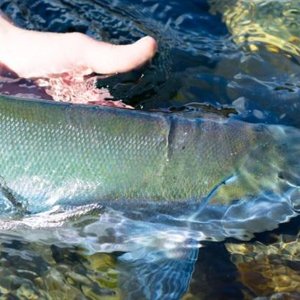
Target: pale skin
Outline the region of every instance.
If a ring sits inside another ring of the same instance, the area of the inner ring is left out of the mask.
[[[107,74],[112,74],[122,72],[126,72],[138,68],[147,62],[154,56],[157,49],[156,41],[150,36],[145,37],[132,44],[124,45],[116,45],[104,42],[98,41],[81,33],[59,33],[41,32],[23,29],[16,26],[2,14],[0,14],[0,62],[13,71],[20,77],[29,78],[37,78],[50,76],[54,74],[71,73],[79,72],[80,74],[87,75],[92,73]]]

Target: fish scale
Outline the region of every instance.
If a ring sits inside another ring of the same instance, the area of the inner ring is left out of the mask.
[[[83,106],[46,101],[26,100],[1,96],[0,103],[0,173],[7,187],[21,199],[25,199],[30,211],[39,211],[53,205],[63,203],[80,204],[92,201],[103,202],[116,201],[158,202],[186,201],[193,200],[200,201],[227,178],[242,171],[249,177],[254,177],[255,193],[261,179],[267,176],[270,169],[274,173],[271,178],[275,178],[284,163],[279,152],[278,142],[274,136],[274,132],[282,132],[281,127],[249,124],[240,121],[223,119],[219,117],[191,118],[173,114],[151,113],[105,107]],[[263,162],[266,168],[258,175],[243,171],[243,164],[251,165],[251,159],[256,166]],[[280,165],[276,168],[268,167],[268,161]],[[229,202],[236,199],[231,192]],[[240,185],[238,196],[242,196],[241,189]],[[245,195],[249,195],[249,191],[245,191]],[[245,184],[248,190],[250,185]]]

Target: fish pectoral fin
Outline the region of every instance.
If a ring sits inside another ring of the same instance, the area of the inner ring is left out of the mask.
[[[24,206],[24,201],[21,201],[21,196],[17,195],[12,189],[10,189],[6,183],[5,179],[1,176],[0,177],[0,191],[4,199],[10,203],[16,211],[19,214],[23,215],[28,212],[27,211],[25,204]]]
[[[163,250],[153,249],[149,251],[149,249],[142,249],[137,253],[133,252],[124,254],[119,257],[120,283],[121,292],[125,299],[131,300],[140,299],[165,300],[174,300],[181,299],[187,291],[194,271],[194,266],[198,256],[199,247],[190,247],[182,250],[183,254],[172,257],[166,256]]]
[[[208,204],[227,204],[231,202],[235,199],[234,198],[230,198],[230,195],[226,195],[226,192],[224,195],[224,191],[228,189],[228,186],[232,186],[232,185],[236,184],[237,178],[238,177],[234,174],[227,177],[223,180],[216,184],[206,196],[202,198],[202,200],[197,209],[188,219],[193,222],[193,221],[198,220],[199,216]],[[221,201],[218,199],[222,199]]]
[[[224,181],[222,185],[219,185],[218,189],[215,192],[210,198],[210,203],[216,205],[228,205],[232,203],[233,201],[237,201],[248,197],[252,195],[253,195],[253,193],[257,192],[258,186],[256,186],[252,185],[250,181],[248,182],[242,177],[237,175],[233,175],[229,180]]]

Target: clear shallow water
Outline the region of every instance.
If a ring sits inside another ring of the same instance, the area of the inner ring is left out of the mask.
[[[131,299],[175,299],[185,294],[185,299],[246,299],[283,293],[292,299],[299,292],[298,279],[299,274],[297,242],[297,232],[285,225],[275,232],[266,233],[245,244],[236,240],[216,243],[204,242],[198,252],[199,241],[207,238],[187,227],[179,228],[163,216],[157,215],[158,222],[137,221],[114,212],[105,212],[97,207],[88,207],[38,216],[21,221],[4,222],[2,240],[3,276],[9,279],[0,283],[0,292],[6,295],[34,295],[47,298],[65,298],[71,296],[92,299]],[[202,107],[225,115],[229,114],[246,121],[291,125],[299,128],[298,112],[299,86],[299,65],[297,56],[281,49],[270,49],[260,42],[252,42],[259,49],[255,51],[244,41],[236,41],[231,33],[236,34],[230,24],[226,27],[222,22],[220,15],[212,15],[207,1],[190,1],[186,3],[175,1],[49,1],[0,1],[1,6],[20,26],[50,31],[81,31],[100,39],[121,43],[130,42],[145,34],[149,34],[157,38],[160,46],[158,55],[150,65],[139,71],[98,81],[99,87],[108,85],[113,95],[142,110],[178,110],[199,107],[193,103],[206,104]],[[260,277],[264,283],[258,289],[255,278]],[[286,1],[294,4],[295,15],[299,12],[296,1]],[[267,11],[271,14],[280,9],[270,6]],[[287,274],[292,285],[281,280]],[[211,221],[214,215],[208,211],[206,220]],[[30,82],[26,82],[25,89],[30,94]],[[220,226],[211,229],[217,236]],[[253,271],[253,262],[262,267]],[[281,1],[265,1],[280,6]],[[258,16],[252,22],[259,22],[264,16]],[[298,227],[297,217],[291,224]],[[273,280],[272,274],[278,274],[278,280]],[[278,214],[274,219],[275,227],[279,218]],[[19,229],[12,232],[11,227]],[[278,260],[272,260],[275,254]]]

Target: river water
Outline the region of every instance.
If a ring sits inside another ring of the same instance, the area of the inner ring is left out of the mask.
[[[300,2],[296,0],[223,0],[191,0],[187,1],[171,0],[78,0],[66,1],[62,0],[12,1],[0,0],[0,7],[19,26],[43,31],[66,32],[80,31],[100,40],[121,44],[131,42],[145,35],[151,35],[157,39],[159,46],[158,53],[152,61],[140,70],[97,79],[97,88],[106,87],[115,100],[121,99],[127,104],[141,110],[180,113],[192,117],[200,111],[208,112],[253,123],[288,125],[299,129],[300,63]],[[200,231],[195,239],[194,231],[187,229],[178,229],[169,222],[149,223],[128,218],[115,211],[103,211],[102,206],[86,206],[74,211],[53,211],[25,221],[17,232],[9,230],[20,220],[1,226],[0,245],[0,296],[4,299],[225,299],[300,299],[300,249],[298,241],[300,221],[298,216],[286,223],[278,225],[284,219],[275,217],[269,229],[278,228],[249,236],[240,235],[237,240],[229,234],[220,237],[220,227],[210,229],[211,236],[202,238]],[[49,97],[31,81],[17,78],[9,81],[4,74],[0,79],[0,93],[29,97]]]

